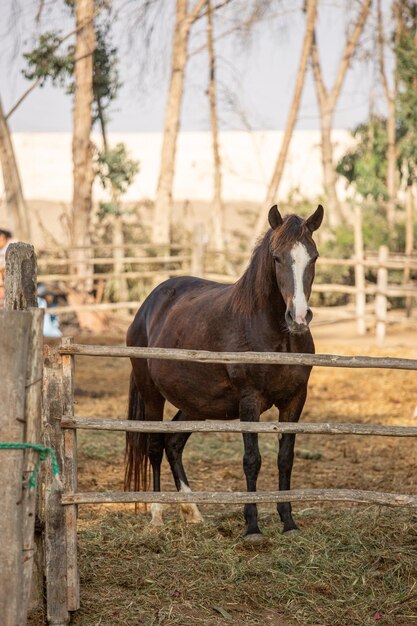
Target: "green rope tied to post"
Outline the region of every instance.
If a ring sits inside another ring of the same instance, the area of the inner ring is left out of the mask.
[[[43,446],[39,444],[21,443],[4,443],[0,442],[0,449],[32,449],[39,453],[39,458],[28,481],[30,489],[35,489],[36,485],[36,478],[41,462],[46,460],[49,456],[51,457],[53,476],[58,488],[63,488],[59,476],[59,470],[56,456],[52,448]]]

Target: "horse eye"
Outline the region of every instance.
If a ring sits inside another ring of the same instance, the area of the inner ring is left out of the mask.
[[[281,262],[281,258],[279,256],[275,255],[273,255],[274,261],[278,262],[279,263]]]

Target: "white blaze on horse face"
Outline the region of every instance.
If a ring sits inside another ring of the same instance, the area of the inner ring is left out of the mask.
[[[296,323],[304,325],[306,324],[306,316],[308,308],[307,300],[304,290],[304,272],[311,258],[307,251],[306,247],[298,241],[293,247],[291,251],[293,277],[294,281],[294,290],[293,303],[294,309],[293,318]]]

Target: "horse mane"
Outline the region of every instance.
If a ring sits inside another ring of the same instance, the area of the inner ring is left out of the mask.
[[[258,243],[253,251],[249,265],[239,280],[234,284],[231,299],[232,312],[249,315],[258,310],[266,307],[274,290],[276,290],[276,283],[274,261],[270,250],[275,250],[292,245],[309,232],[303,219],[296,215],[289,215],[284,217],[282,225],[276,229],[269,229]]]

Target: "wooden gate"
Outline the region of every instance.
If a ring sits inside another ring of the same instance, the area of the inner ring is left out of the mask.
[[[78,610],[80,601],[79,580],[77,560],[77,506],[84,504],[125,503],[226,503],[233,504],[250,502],[263,503],[291,501],[346,501],[417,508],[417,495],[341,489],[301,489],[284,492],[273,491],[252,493],[248,496],[247,492],[159,492],[118,492],[84,493],[77,491],[77,429],[141,432],[231,432],[337,434],[417,437],[417,427],[382,426],[365,424],[297,423],[259,423],[232,421],[178,422],[144,422],[99,417],[89,418],[74,415],[74,356],[81,355],[120,358],[126,357],[183,360],[207,363],[257,363],[323,366],[328,367],[373,368],[417,370],[417,360],[393,358],[351,357],[332,355],[257,353],[219,353],[199,351],[81,345],[73,344],[70,339],[64,339],[59,349],[48,352],[45,364],[44,405],[45,432],[47,443],[57,451],[58,460],[63,472],[64,489],[62,496],[47,487],[45,527],[46,570],[48,621],[56,626],[65,626],[68,622],[68,612]]]

